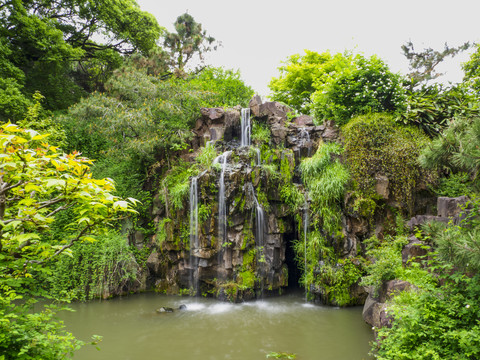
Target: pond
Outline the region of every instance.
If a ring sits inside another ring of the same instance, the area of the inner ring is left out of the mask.
[[[374,338],[370,327],[363,322],[360,307],[341,309],[314,305],[305,303],[301,294],[293,294],[238,304],[223,303],[213,299],[199,298],[175,297],[151,293],[145,293],[103,301],[71,304],[75,312],[65,312],[62,316],[69,330],[82,340],[89,340],[92,334],[103,335],[100,352],[92,346],[87,345],[75,354],[75,360],[132,360],[145,359],[182,360],[189,359],[212,360],[222,359],[241,360],[265,359],[270,352],[284,352],[296,354],[298,360],[357,360],[368,359],[369,342]],[[174,313],[156,313],[161,306],[175,308]],[[185,310],[177,310],[181,304],[187,305]]]

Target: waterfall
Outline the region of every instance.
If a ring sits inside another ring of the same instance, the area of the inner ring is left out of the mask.
[[[191,181],[190,188],[190,258],[189,256],[190,267],[192,271],[190,280],[191,284],[191,288],[193,288],[196,295],[198,292],[198,268],[196,265],[196,259],[197,259],[194,255],[194,250],[199,248],[198,223],[198,177],[193,177]]]
[[[241,113],[241,146],[250,146],[251,144],[251,129],[250,112],[250,108],[242,108]]]
[[[256,240],[258,245],[263,248],[264,246],[264,236],[265,216],[264,211],[263,209],[258,202],[254,194],[254,198],[256,205]]]
[[[225,243],[227,235],[227,219],[226,210],[225,187],[225,173],[228,157],[231,151],[227,151],[215,159],[213,163],[218,163],[222,164],[220,177],[219,182],[219,202],[218,209],[219,207],[218,222],[218,239],[222,246]]]
[[[259,148],[255,148],[254,150],[255,150],[257,157],[257,166],[260,166],[261,164],[261,153]]]
[[[255,241],[257,245],[257,268],[261,282],[260,286],[261,288],[261,297],[263,297],[264,279],[264,267],[263,263],[265,260],[265,254],[264,250],[265,242],[264,238],[265,228],[265,214],[263,209],[259,203],[255,194],[255,190],[252,184],[250,182],[250,189],[256,206],[255,210],[256,214],[256,226]]]
[[[304,225],[303,223],[304,231],[304,271],[305,291],[305,301],[307,301],[308,288],[307,279],[307,238],[308,234],[309,216],[309,211],[308,204],[306,201],[304,211]]]
[[[311,148],[312,146],[309,132],[305,129],[307,128],[301,128],[299,136],[300,140],[300,145],[303,147],[307,147],[308,151],[308,157],[312,156],[311,155]]]

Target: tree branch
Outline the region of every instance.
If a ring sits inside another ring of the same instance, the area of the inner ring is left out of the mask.
[[[24,263],[24,267],[28,266],[30,264],[42,264],[61,254],[63,252],[71,247],[77,242],[84,236],[87,234],[90,229],[96,225],[96,223],[91,223],[93,224],[89,224],[84,228],[82,230],[75,238],[71,239],[69,243],[63,246],[54,253],[54,254],[49,257],[42,260],[29,260]]]

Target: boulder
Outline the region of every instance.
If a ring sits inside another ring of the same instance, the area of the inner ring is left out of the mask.
[[[301,127],[310,126],[314,126],[313,117],[306,115],[301,115],[301,116],[294,118],[292,122],[294,124]]]
[[[407,291],[412,289],[413,285],[407,281],[395,279],[396,280],[391,280],[384,283],[382,287],[379,291],[379,302],[385,302],[397,294],[403,291]]]
[[[201,108],[200,111],[203,116],[208,119],[212,121],[214,121],[220,119],[224,116],[225,112],[226,111],[222,108]]]
[[[445,197],[439,197],[437,200],[437,208],[438,216],[443,217],[450,217],[450,218],[458,216],[462,211],[466,204],[469,198],[465,196],[453,198]]]
[[[260,106],[262,105],[262,101],[260,96],[259,95],[255,95],[250,101],[249,103],[249,107],[253,116],[258,117],[260,114]]]
[[[324,130],[322,135],[322,139],[327,142],[333,142],[338,140],[339,138],[339,130],[338,128],[333,121],[327,121],[325,124],[325,130]]]
[[[404,266],[410,261],[421,262],[421,258],[427,255],[428,251],[423,247],[424,243],[416,238],[414,235],[409,238],[409,242],[402,250],[402,262]]]
[[[447,217],[436,216],[430,215],[417,215],[409,220],[407,223],[408,228],[409,227],[410,231],[412,231],[417,227],[425,223],[432,221],[436,221],[446,223],[447,223],[451,220]]]
[[[160,313],[172,313],[174,312],[173,308],[167,307],[161,307],[155,310],[157,311],[155,312]]]
[[[267,102],[259,105],[259,112],[257,117],[262,117],[267,118],[267,120],[270,124],[274,122],[279,122],[283,125],[287,118],[287,113],[293,111],[289,107],[278,102]]]
[[[364,321],[373,327],[377,328],[386,327],[384,326],[390,327],[392,323],[392,318],[388,316],[386,301],[396,294],[402,291],[409,291],[413,286],[408,282],[400,280],[392,280],[384,283],[379,291],[378,296],[374,296],[372,289],[369,289],[369,294],[365,302],[362,314]]]

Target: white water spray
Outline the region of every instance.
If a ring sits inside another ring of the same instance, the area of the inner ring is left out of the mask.
[[[196,295],[198,292],[198,267],[196,266],[196,262],[197,258],[193,254],[195,249],[198,249],[199,245],[198,228],[198,177],[193,177],[191,181],[190,188],[190,251],[189,264],[192,271],[191,275],[190,284]]]
[[[256,165],[259,166],[261,165],[261,153],[259,148],[256,148],[254,149],[256,153],[257,159],[256,158],[257,162]]]
[[[241,146],[250,146],[251,144],[251,125],[250,112],[250,108],[243,108],[241,111]]]
[[[228,158],[230,150],[215,158],[214,163],[218,163],[222,164],[221,171],[219,182],[219,202],[218,209],[219,207],[218,222],[218,238],[222,245],[226,242],[227,232],[227,219],[226,210],[225,187],[225,174]]]
[[[300,139],[300,144],[302,147],[306,147],[308,151],[307,155],[308,155],[309,158],[311,155],[311,149],[312,145],[311,142],[310,135],[306,128],[302,128],[300,131],[299,137]]]
[[[304,265],[305,297],[305,301],[307,301],[308,288],[307,279],[307,238],[308,234],[309,216],[309,211],[308,204],[306,201],[304,211],[304,222],[303,226],[304,230]]]

